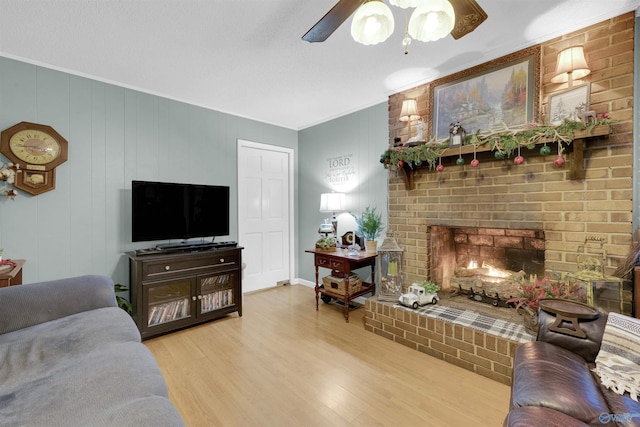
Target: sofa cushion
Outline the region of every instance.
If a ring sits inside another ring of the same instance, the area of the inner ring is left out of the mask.
[[[13,381],[21,381],[27,372],[34,376],[40,371],[48,371],[51,364],[57,364],[61,359],[73,357],[111,345],[115,342],[140,342],[140,335],[132,319],[122,310],[116,307],[111,307],[87,311],[0,335],[0,381],[1,387],[7,386]]]
[[[609,409],[600,391],[599,386],[591,374],[590,367],[581,357],[563,348],[544,342],[536,341],[521,345],[516,351],[514,363],[513,380],[511,403],[513,407],[539,406],[557,410],[588,424],[597,424],[601,413],[608,413]]]
[[[99,426],[118,425],[157,425],[158,419],[179,420],[165,425],[182,425],[179,414],[167,399],[168,395],[164,379],[151,353],[140,341],[140,336],[131,318],[121,309],[113,307],[83,312],[9,333],[0,336],[0,424],[39,426],[66,425]],[[161,414],[163,418],[151,417],[146,424],[142,413]]]
[[[586,334],[586,338],[581,338],[560,333],[550,330],[550,326],[556,321],[556,316],[541,309],[538,313],[539,315],[538,319],[539,323],[537,341],[542,341],[550,343],[569,350],[584,358],[586,362],[593,363],[600,349],[600,345],[608,316],[602,312],[596,319],[578,319],[578,323],[582,331]],[[562,326],[567,326],[563,321]]]
[[[106,307],[117,307],[113,281],[105,276],[88,275],[70,278],[30,284],[0,288],[0,335],[78,313]]]
[[[504,422],[504,427],[531,427],[535,426],[556,427],[588,427],[588,425],[561,412],[552,409],[541,407],[533,407],[520,407],[512,409],[507,416]]]

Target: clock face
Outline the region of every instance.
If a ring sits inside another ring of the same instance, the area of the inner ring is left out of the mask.
[[[351,245],[354,243],[355,239],[354,232],[352,231],[347,231],[342,237],[342,244],[345,245]]]
[[[10,161],[19,165],[13,185],[17,188],[33,195],[37,195],[55,189],[55,168],[68,160],[68,143],[66,139],[50,126],[23,121],[0,132],[0,153],[7,157]]]
[[[60,155],[61,151],[60,143],[52,136],[47,133],[40,130],[32,129],[25,129],[14,134],[9,141],[9,146],[14,155],[19,159],[29,164],[42,165],[48,164],[54,160]]]

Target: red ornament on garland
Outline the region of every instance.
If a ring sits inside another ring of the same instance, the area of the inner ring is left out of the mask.
[[[554,166],[558,167],[562,167],[564,165],[565,161],[565,159],[561,156],[559,156],[555,158],[553,162]]]
[[[476,145],[474,145],[473,159],[470,163],[470,166],[474,168],[476,168],[478,167],[480,163],[476,156]]]
[[[444,166],[441,164],[439,164],[436,168],[437,172],[442,172],[444,170]]]
[[[521,151],[519,146],[518,148],[518,154],[514,159],[514,164],[516,165],[520,165],[524,163],[524,158],[525,157],[521,156]]]

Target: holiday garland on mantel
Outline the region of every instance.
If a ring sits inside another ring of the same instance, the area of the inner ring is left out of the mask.
[[[509,128],[506,124],[502,129],[493,130],[486,134],[474,133],[466,135],[463,142],[463,146],[474,146],[474,151],[483,146],[488,146],[496,158],[500,159],[511,156],[516,151],[520,157],[520,149],[524,147],[532,149],[539,143],[559,143],[559,157],[561,156],[562,144],[568,145],[574,140],[574,131],[586,131],[590,134],[595,127],[603,125],[611,126],[614,122],[606,113],[598,114],[596,119],[586,124],[581,121],[564,120],[562,124],[555,126],[530,123],[523,127]],[[437,164],[445,151],[451,149],[448,139],[440,142],[432,141],[418,146],[389,148],[380,156],[380,161],[386,169],[392,166],[404,167],[406,165],[412,168],[425,165],[432,169],[436,169]],[[541,150],[541,155],[549,154],[550,150]],[[550,148],[545,146],[541,148]]]

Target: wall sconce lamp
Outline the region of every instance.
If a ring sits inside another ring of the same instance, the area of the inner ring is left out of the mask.
[[[404,122],[408,122],[409,126],[408,127],[408,139],[412,138],[411,137],[411,121],[419,119],[420,117],[417,110],[417,103],[415,99],[406,99],[408,100],[403,100],[400,114],[399,121]]]
[[[346,210],[346,197],[345,193],[339,193],[334,192],[330,193],[321,193],[320,212],[332,212],[333,215],[332,218],[333,231],[335,235],[337,232],[338,223],[336,215],[337,212],[341,212]]]
[[[573,80],[577,80],[587,76],[591,72],[587,64],[584,53],[583,46],[573,46],[561,51],[558,55],[557,64],[554,77],[549,80],[553,83],[563,83],[568,82],[568,86],[570,89],[573,85]]]

